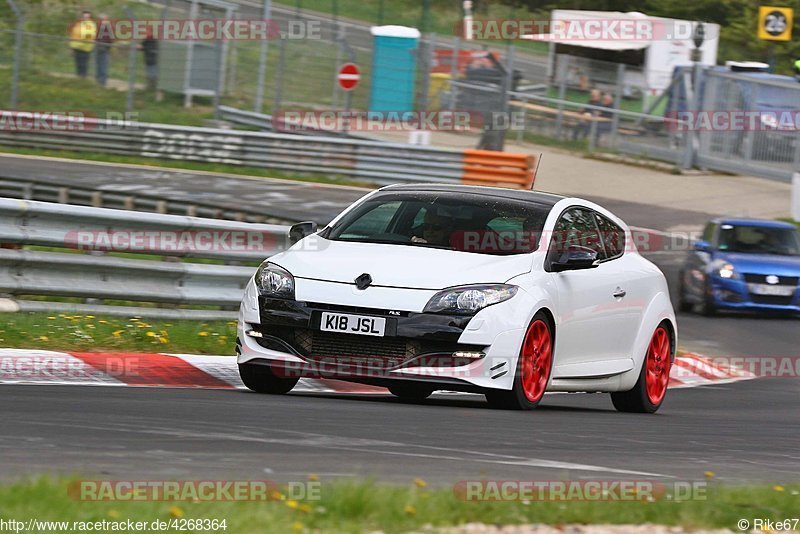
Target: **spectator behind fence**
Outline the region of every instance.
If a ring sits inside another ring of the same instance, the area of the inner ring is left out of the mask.
[[[138,48],[143,51],[145,66],[148,91],[157,91],[158,71],[158,42],[154,37],[152,29],[148,26],[145,38]],[[161,98],[160,93],[156,93],[156,97],[160,102]]]
[[[97,81],[101,86],[105,86],[108,78],[109,58],[111,46],[113,42],[112,33],[108,16],[102,13],[98,18],[97,33],[95,42],[96,46],[95,56],[96,62],[96,69],[95,76]]]
[[[604,93],[602,97],[601,107],[607,108],[600,112],[600,117],[604,120],[599,123],[597,128],[598,136],[607,133],[611,131],[614,114],[615,105],[614,98],[611,93]]]
[[[70,47],[73,51],[77,76],[84,78],[87,76],[89,59],[90,55],[94,48],[94,43],[97,31],[97,27],[89,11],[83,11],[80,20],[74,23],[70,30]]]
[[[578,112],[582,114],[584,118],[581,122],[573,131],[573,140],[579,140],[587,137],[590,131],[593,118],[597,113],[596,111],[588,107],[584,107]],[[590,96],[586,106],[599,106],[602,104],[601,99],[601,91],[595,88],[590,91]]]

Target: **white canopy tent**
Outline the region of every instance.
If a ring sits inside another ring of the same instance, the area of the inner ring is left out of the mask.
[[[626,72],[625,86],[640,88],[647,102],[657,97],[670,85],[674,67],[692,65],[693,37],[696,22],[683,20],[653,17],[637,12],[580,11],[574,10],[553,10],[549,27],[550,32],[524,36],[525,39],[550,43],[549,76],[553,78],[557,71],[559,54],[578,56],[577,64],[590,68],[594,50],[606,61],[627,63],[629,67]],[[704,23],[706,37],[700,49],[700,64],[715,65],[717,58],[719,24]],[[630,64],[631,52],[638,52],[640,57],[636,64]]]

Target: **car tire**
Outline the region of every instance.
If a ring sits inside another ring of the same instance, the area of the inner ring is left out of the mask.
[[[396,384],[388,387],[391,394],[404,401],[413,402],[421,401],[429,397],[434,391],[432,388],[421,386],[400,384]]]
[[[638,413],[655,413],[663,403],[669,381],[669,376],[673,351],[673,339],[667,324],[662,322],[656,329],[652,337],[643,360],[639,377],[634,388],[628,391],[611,393],[611,399],[614,406],[619,412]]]
[[[280,377],[276,375],[271,366],[260,364],[245,364],[238,364],[240,377],[245,386],[252,391],[264,394],[285,394],[292,390],[299,380],[299,377],[291,378]]]
[[[536,408],[543,398],[552,371],[554,342],[553,327],[550,320],[545,313],[540,311],[533,317],[524,337],[511,390],[491,390],[485,392],[486,399],[492,407],[501,409],[520,410],[530,410]]]
[[[689,313],[693,311],[694,307],[692,303],[687,301],[686,296],[685,284],[684,279],[684,274],[680,273],[679,283],[678,298],[678,311],[685,313]]]
[[[713,299],[713,293],[707,280],[704,287],[703,297],[699,305],[699,313],[707,317],[714,317],[717,313],[717,307]]]

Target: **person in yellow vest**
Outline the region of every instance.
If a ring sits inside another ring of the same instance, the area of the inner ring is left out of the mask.
[[[70,30],[70,47],[73,51],[75,61],[76,73],[79,77],[86,78],[88,71],[89,58],[95,46],[95,39],[97,31],[96,23],[92,19],[92,14],[88,11],[84,11],[81,16],[81,19],[74,24]]]
[[[797,59],[794,63],[793,68],[796,80],[800,82],[800,59]]]

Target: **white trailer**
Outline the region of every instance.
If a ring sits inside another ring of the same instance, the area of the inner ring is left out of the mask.
[[[604,89],[614,89],[602,86],[616,82],[616,73],[608,70],[609,62],[627,64],[623,88],[625,96],[643,96],[646,105],[663,93],[670,85],[674,67],[692,65],[692,52],[695,48],[693,37],[697,22],[649,16],[638,12],[583,11],[575,10],[553,10],[548,32],[525,36],[529,39],[549,43],[549,78],[554,81],[561,75],[567,76],[569,85],[588,86],[599,86]],[[700,49],[699,64],[716,66],[720,25],[704,22],[705,39]],[[569,66],[565,69],[558,63],[565,60],[568,55]]]

